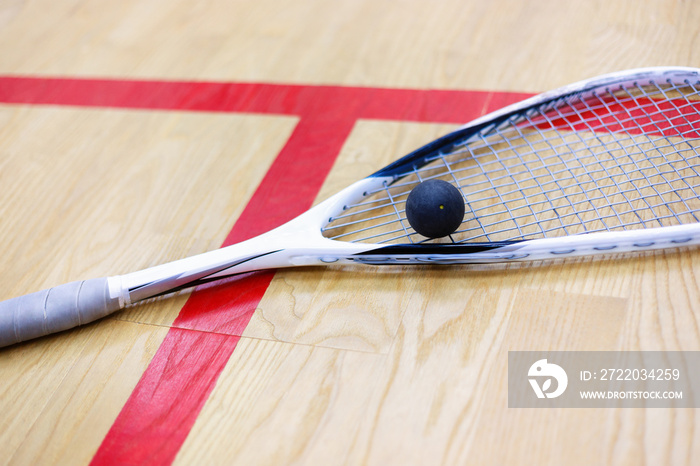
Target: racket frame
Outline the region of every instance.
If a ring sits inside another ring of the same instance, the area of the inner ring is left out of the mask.
[[[610,74],[566,86],[531,98],[481,117],[445,136],[420,148],[364,179],[353,184],[287,223],[267,233],[237,244],[125,275],[72,282],[0,302],[0,347],[75,327],[99,319],[133,303],[230,276],[257,270],[297,266],[341,264],[401,265],[406,264],[458,264],[546,260],[573,256],[620,253],[700,244],[700,223],[622,231],[607,231],[558,237],[481,243],[467,242],[440,244],[429,242],[402,244],[375,244],[334,240],[323,236],[322,230],[338,215],[377,191],[390,187],[414,168],[419,168],[438,156],[442,150],[484,135],[506,121],[518,123],[520,114],[530,108],[546,109],[551,104],[552,108],[564,99],[590,97],[597,89],[651,80],[662,81],[666,79],[700,81],[700,70],[680,67],[639,69]]]
[[[623,231],[589,233],[561,237],[487,243],[436,244],[432,243],[382,245],[339,241],[324,237],[321,230],[332,217],[370,193],[396,182],[407,169],[423,166],[444,148],[483,132],[530,108],[556,104],[559,99],[573,97],[586,98],[598,89],[646,81],[685,80],[697,81],[700,77],[700,70],[686,67],[653,67],[616,72],[571,84],[530,98],[480,117],[450,133],[418,149],[337,193],[286,224],[252,239],[223,248],[129,274],[109,278],[110,288],[124,305],[233,275],[259,270],[298,266],[328,265],[333,263],[382,265],[391,264],[463,264],[555,259],[570,256],[606,254],[694,245],[700,244],[700,224],[693,224]]]

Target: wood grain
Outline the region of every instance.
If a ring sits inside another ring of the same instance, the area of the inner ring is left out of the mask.
[[[507,407],[507,352],[511,350],[700,350],[700,250],[681,249],[613,259],[581,259],[529,265],[366,269],[338,267],[278,271],[174,462],[181,464],[689,464],[700,464],[700,418],[694,409],[511,409]],[[122,1],[0,1],[0,75],[19,75],[237,81],[433,89],[463,89],[538,92],[613,70],[654,65],[700,66],[700,3],[680,0],[561,1],[391,0],[200,1],[130,0]],[[0,104],[0,300],[78,278],[124,273],[219,247],[299,120],[287,116],[153,111]],[[185,292],[173,299],[147,303],[95,324],[0,351],[0,464],[88,464],[188,298]],[[357,121],[316,202],[454,127],[450,125],[363,120]]]
[[[262,464],[303,463],[320,464],[346,457],[353,446],[347,441],[360,434],[361,420],[370,396],[374,379],[384,357],[375,354],[243,338],[223,375],[178,456],[176,464],[206,463],[211,464]]]
[[[0,366],[3,381],[2,402],[4,415],[0,432],[0,443],[3,447],[3,464],[85,464],[89,462],[165,335],[167,329],[158,326],[136,325],[108,319],[97,325],[87,326],[71,332],[71,343],[66,345],[64,335],[55,335],[42,339],[35,344],[23,344],[3,351]]]
[[[321,0],[290,1],[260,0],[253,6],[244,1],[213,0],[207,3],[127,0],[110,6],[96,0],[65,2],[29,2],[20,10],[7,7],[7,14],[13,16],[0,33],[0,72],[64,75],[164,77],[335,84],[428,88],[475,88],[523,90],[537,92],[615,69],[666,64],[692,64],[700,61],[700,49],[691,46],[698,33],[700,11],[695,2],[638,0],[573,2],[500,0],[493,2],[450,0],[435,5],[417,0],[367,0],[329,3]]]

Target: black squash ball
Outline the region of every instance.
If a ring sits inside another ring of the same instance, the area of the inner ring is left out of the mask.
[[[410,192],[406,202],[405,212],[409,223],[416,232],[428,238],[437,238],[447,236],[457,230],[463,220],[465,212],[465,205],[461,192],[453,185],[443,180],[433,179],[422,182]]]

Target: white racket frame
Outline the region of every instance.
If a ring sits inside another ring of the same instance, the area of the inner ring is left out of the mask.
[[[614,232],[603,232],[499,243],[480,243],[481,247],[469,251],[469,243],[436,248],[406,247],[397,255],[392,246],[338,241],[323,237],[321,230],[331,218],[347,206],[362,200],[367,194],[395,181],[394,176],[375,176],[356,182],[288,223],[255,238],[223,248],[132,273],[60,286],[0,303],[0,346],[13,343],[89,322],[136,302],[209,281],[256,270],[301,266],[326,265],[333,263],[362,264],[456,264],[543,260],[575,256],[620,253],[700,244],[700,223]],[[652,79],[661,80],[669,78],[698,80],[700,69],[680,67],[664,67],[629,70],[586,80],[544,93],[476,119],[458,130],[478,127],[513,113],[575,93],[585,96],[587,92],[609,85],[617,85]],[[35,302],[44,302],[44,308],[29,309]],[[23,312],[36,315],[33,320],[23,317]],[[48,308],[59,317],[48,316]],[[95,306],[102,309],[90,314]],[[81,288],[88,290],[79,295]]]
[[[346,206],[360,201],[366,192],[372,192],[394,181],[392,177],[368,177],[353,184],[289,222],[258,237],[224,248],[156,267],[110,279],[110,285],[126,304],[142,299],[160,288],[164,291],[204,276],[214,279],[256,270],[299,266],[326,265],[330,263],[369,263],[373,264],[438,263],[448,264],[500,262],[555,259],[562,257],[618,253],[695,245],[700,244],[700,223],[614,232],[604,232],[520,241],[494,249],[466,254],[413,255],[409,254],[391,255],[382,251],[383,245],[344,242],[325,238],[320,231],[332,217]],[[603,86],[627,84],[642,80],[675,78],[698,79],[700,70],[686,67],[655,67],[623,71],[585,80],[544,93],[483,116],[461,127],[462,129],[479,126],[509,114],[575,93],[585,94]]]

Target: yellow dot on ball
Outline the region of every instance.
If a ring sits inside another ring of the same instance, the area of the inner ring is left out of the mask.
[[[442,205],[439,205],[439,209],[443,210],[444,209],[444,205],[440,204]]]

